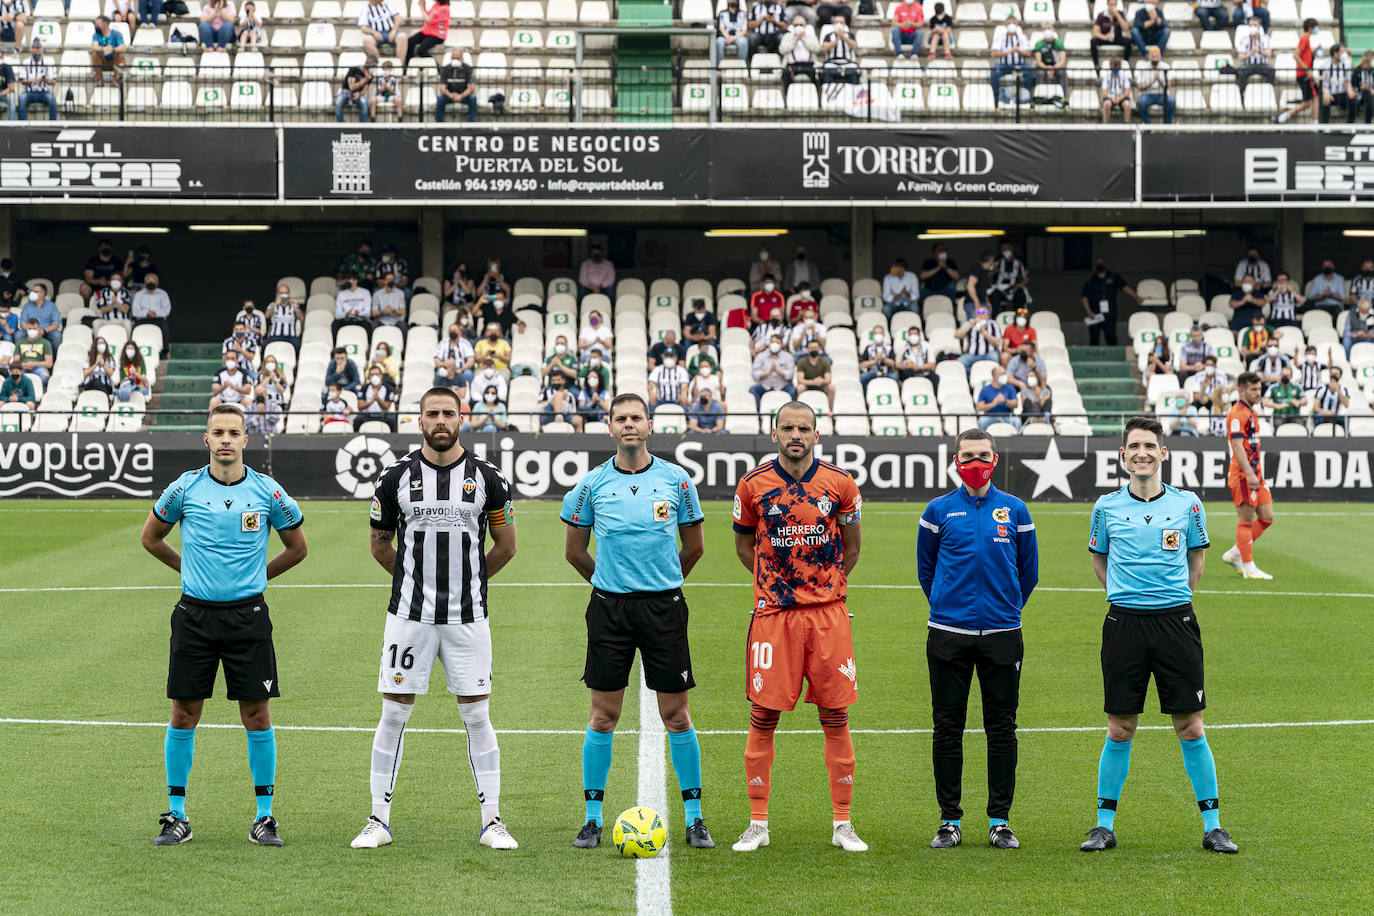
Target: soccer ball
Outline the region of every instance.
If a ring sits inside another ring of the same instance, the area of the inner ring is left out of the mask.
[[[625,811],[617,817],[612,834],[613,843],[622,856],[629,858],[651,858],[657,856],[667,843],[667,829],[660,815],[651,809],[644,807],[634,807]]]

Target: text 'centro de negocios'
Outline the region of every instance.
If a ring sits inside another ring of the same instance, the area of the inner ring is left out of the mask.
[[[422,134],[418,139],[418,150],[423,153],[454,153],[455,170],[461,174],[525,174],[590,172],[619,174],[625,170],[614,154],[627,153],[658,153],[661,147],[661,137],[656,134],[630,133],[569,135],[444,133],[440,134]]]

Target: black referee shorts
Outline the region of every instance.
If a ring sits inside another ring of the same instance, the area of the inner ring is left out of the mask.
[[[688,606],[680,589],[660,592],[610,593],[594,588],[586,612],[588,643],[583,680],[590,689],[612,692],[627,688],[636,648],[640,654],[647,686],[657,692],[666,693],[682,692],[696,686],[692,674],[687,632]]]
[[[172,612],[167,697],[176,700],[203,700],[211,697],[218,665],[223,662],[227,697],[231,700],[257,700],[280,696],[275,655],[268,607],[261,594],[239,602],[205,602],[183,595]]]
[[[1203,650],[1199,626],[1191,603],[1160,611],[1136,611],[1111,604],[1104,621],[1101,655],[1106,713],[1119,716],[1135,716],[1143,712],[1149,679],[1154,676],[1162,713],[1173,715],[1189,714],[1205,709]]]

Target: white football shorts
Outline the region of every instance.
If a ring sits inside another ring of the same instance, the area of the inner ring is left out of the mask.
[[[433,624],[415,621],[392,614],[387,614],[377,690],[383,693],[424,695],[428,692],[429,680],[436,658],[443,665],[449,693],[461,696],[478,696],[491,693],[492,654],[489,624],[485,617],[470,623]]]

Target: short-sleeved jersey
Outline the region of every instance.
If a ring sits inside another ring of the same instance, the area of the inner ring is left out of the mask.
[[[157,518],[170,526],[180,523],[182,546],[181,578],[183,594],[202,601],[229,602],[245,600],[262,593],[267,586],[266,565],[270,530],[286,531],[300,526],[304,520],[298,505],[272,478],[245,467],[243,477],[233,484],[221,484],[211,474],[208,466],[184,473],[165,489],[152,511]]]
[[[595,568],[592,583],[595,588],[611,593],[658,592],[680,588],[684,580],[678,553],[678,528],[702,523],[704,516],[695,486],[684,468],[655,456],[647,467],[635,473],[619,469],[612,458],[590,472],[563,500],[561,518],[567,525],[592,529],[596,541]]]
[[[1226,422],[1226,432],[1229,447],[1230,441],[1238,438],[1242,439],[1245,453],[1251,467],[1257,475],[1262,476],[1258,416],[1255,410],[1243,401],[1237,401],[1228,412]],[[1232,452],[1229,469],[1233,473],[1243,473]]]
[[[487,529],[513,524],[514,513],[509,484],[496,467],[467,451],[454,463],[442,468],[427,461],[419,448],[386,469],[377,480],[370,516],[371,528],[399,533],[388,613],[427,624],[471,623],[488,616],[486,567],[484,543]]]
[[[733,512],[735,532],[755,535],[755,613],[771,613],[800,607],[822,606],[846,601],[847,589],[841,527],[860,522],[862,497],[850,473],[835,465],[814,458],[810,468],[799,480],[794,478],[774,459],[752,470],[737,485]]]
[[[1160,495],[1151,500],[1144,500],[1132,494],[1127,486],[1099,498],[1094,505],[1088,546],[1091,552],[1107,556],[1107,601],[1122,607],[1137,610],[1160,610],[1180,606],[1191,601],[1187,558],[1190,551],[1205,549],[1209,546],[1205,512],[1198,497],[1190,491],[1176,489],[1166,485]]]

